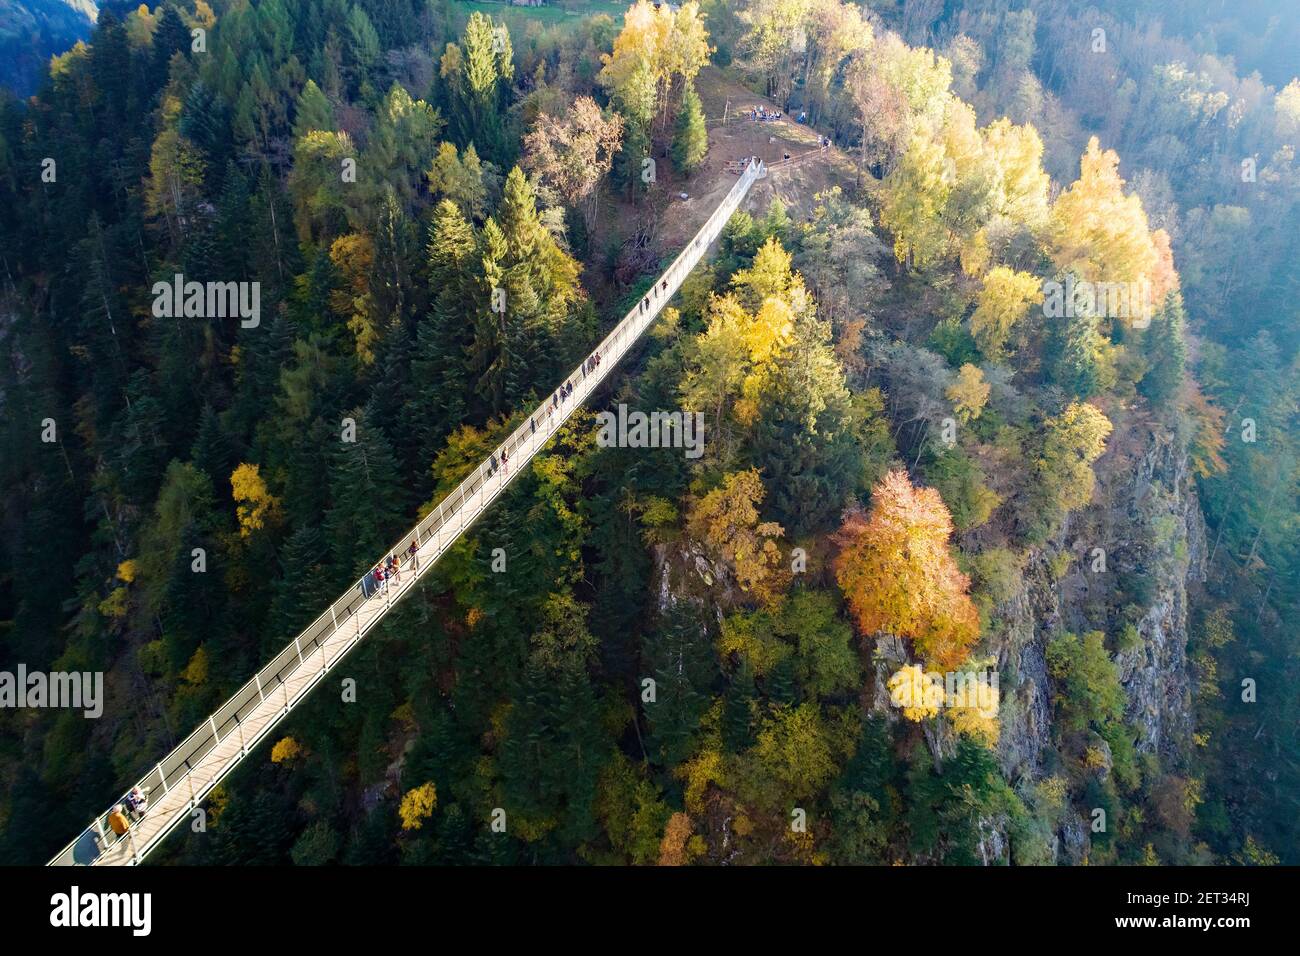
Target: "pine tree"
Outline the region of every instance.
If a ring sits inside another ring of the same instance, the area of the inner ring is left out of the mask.
[[[209,476],[229,474],[233,467],[235,451],[223,429],[218,415],[210,404],[205,403],[202,408],[198,430],[190,452],[190,458],[199,469]]]
[[[231,134],[229,108],[219,92],[200,78],[195,80],[189,89],[179,121],[179,133],[202,150],[207,159],[210,169],[224,169],[232,160],[235,139]]]
[[[757,699],[757,690],[752,668],[746,661],[742,661],[732,678],[724,697],[722,724],[723,744],[730,753],[740,753],[752,746],[754,739],[754,706]]]
[[[862,453],[853,430],[853,418],[842,369],[829,343],[829,328],[817,319],[806,318],[796,323],[793,339],[765,375],[752,443],[753,462],[763,471],[765,486],[772,490],[767,503],[771,514],[793,534],[803,534],[835,518],[855,489],[862,467]]]
[[[549,818],[557,823],[555,834],[563,846],[593,839],[599,831],[594,809],[599,774],[609,756],[609,741],[601,727],[596,691],[586,671],[573,668],[549,669],[535,659],[527,665],[519,686],[509,697],[513,701],[498,759],[505,804],[535,823]]]
[[[319,614],[320,610],[336,596],[337,587],[333,587],[327,569],[329,558],[324,536],[315,525],[302,525],[286,540],[280,552],[281,577],[276,581],[266,626],[263,630],[261,653],[267,655],[279,649]]]
[[[474,342],[475,288],[473,273],[478,240],[471,225],[454,202],[444,198],[435,209],[428,246],[428,280],[433,299],[426,316],[418,322],[412,368],[412,396],[403,414],[411,420],[418,439],[418,470],[425,476],[450,431],[464,421],[469,396],[466,361]]]
[[[293,130],[295,141],[312,130],[333,130],[336,125],[332,106],[314,80],[308,79],[297,101]]]
[[[799,702],[800,696],[796,678],[796,662],[792,654],[785,657],[774,665],[764,680],[764,689],[769,700],[774,704],[791,706]]]
[[[155,85],[160,87],[166,83],[168,75],[171,57],[176,53],[188,54],[191,44],[190,32],[174,6],[168,4],[163,10],[152,38],[152,78]]]
[[[215,250],[216,260],[214,265],[222,275],[236,281],[244,280],[250,277],[248,235],[252,225],[248,181],[232,160],[226,167],[220,195],[217,201],[216,245]]]
[[[485,402],[490,413],[497,413],[506,407],[507,386],[522,358],[509,344],[507,327],[510,304],[508,297],[503,304],[500,297],[505,290],[505,264],[508,252],[504,234],[493,218],[489,218],[483,227],[479,244],[480,274],[475,292],[474,339],[471,349],[471,365],[477,376],[476,392]],[[494,306],[505,305],[506,312],[500,312]]]
[[[716,671],[716,663],[707,618],[696,608],[683,602],[670,609],[658,627],[645,637],[643,665],[656,681],[654,703],[643,703],[649,729],[645,741],[654,762],[665,767],[675,766],[691,755],[692,737],[710,703],[710,686]]]
[[[331,504],[325,516],[326,537],[335,570],[340,576],[354,577],[367,569],[370,563],[379,559],[401,531],[406,514],[404,489],[393,450],[367,409],[354,409],[349,415],[356,423],[355,442],[341,442],[332,454],[329,483]]]
[[[1072,307],[1065,309],[1066,314],[1050,319],[1047,340],[1048,371],[1051,381],[1063,388],[1073,397],[1084,399],[1097,392],[1101,379],[1101,353],[1103,341],[1095,306],[1090,307],[1082,290],[1087,287],[1079,283]]]
[[[476,11],[470,14],[460,46],[450,43],[442,64],[443,74],[451,81],[452,117],[459,120],[458,139],[463,145],[473,141],[482,155],[501,164],[510,150],[505,138],[506,127],[502,120],[509,82],[514,78],[513,51],[508,30],[504,23],[496,25],[491,17]]]
[[[1185,319],[1181,295],[1176,292],[1170,294],[1163,306],[1152,319],[1143,339],[1143,348],[1149,368],[1140,383],[1139,389],[1155,409],[1166,411],[1181,389],[1186,365],[1187,347],[1184,335]]]
[[[705,118],[699,97],[692,85],[688,85],[683,93],[676,118],[672,147],[672,157],[675,168],[686,176],[692,175],[702,164],[708,150],[708,136]]]
[[[279,303],[290,290],[293,276],[300,267],[299,247],[293,228],[292,206],[279,183],[268,166],[262,168],[257,188],[250,201],[250,230],[246,235],[252,262],[257,263],[256,277],[261,283],[260,305],[263,316],[274,313]]]
[[[612,173],[614,181],[620,184],[628,197],[638,199],[645,195],[650,185],[643,177],[645,170],[645,160],[650,156],[651,144],[650,137],[638,123],[629,123],[626,128],[622,146],[614,164]]]

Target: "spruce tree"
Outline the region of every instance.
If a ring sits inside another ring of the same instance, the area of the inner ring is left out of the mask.
[[[678,171],[687,176],[692,175],[702,164],[708,149],[708,136],[705,118],[699,97],[692,84],[685,88],[677,113],[671,152],[674,165]]]
[[[374,420],[371,409],[353,409],[349,414],[356,424],[355,441],[340,441],[331,454],[329,481],[331,504],[325,516],[326,537],[336,573],[349,578],[358,576],[383,555],[384,549],[392,545],[406,518],[405,489],[393,450]]]
[[[1146,329],[1143,341],[1143,349],[1148,365],[1148,370],[1139,385],[1140,390],[1156,410],[1164,409],[1176,398],[1181,387],[1185,370],[1187,350],[1184,334],[1185,320],[1181,296],[1173,291],[1153,318],[1150,326]]]
[[[427,477],[432,462],[445,443],[446,436],[465,419],[468,397],[467,358],[474,343],[475,291],[474,271],[478,240],[471,225],[453,201],[444,198],[436,207],[430,228],[427,275],[432,301],[425,316],[418,321],[411,370],[411,396],[404,413],[415,429],[418,469]]]
[[[754,743],[754,705],[757,698],[757,690],[751,665],[742,661],[732,678],[723,699],[722,731],[723,743],[729,753],[741,753]]]
[[[297,101],[293,129],[294,139],[300,138],[308,132],[314,130],[334,130],[335,120],[332,106],[313,79],[308,79]]]
[[[474,340],[470,351],[471,365],[477,377],[476,390],[492,415],[506,408],[507,386],[518,379],[517,367],[524,361],[514,345],[515,336],[506,332],[514,315],[505,285],[506,263],[508,252],[505,236],[493,217],[489,217],[480,236],[479,251],[480,269],[474,309]],[[503,303],[500,297],[504,291],[507,295]]]
[[[716,662],[707,619],[700,609],[681,602],[667,612],[659,626],[647,635],[644,642],[643,666],[656,682],[654,703],[643,703],[649,729],[646,741],[652,760],[663,767],[675,766],[691,755],[692,737],[710,703],[710,690],[716,671]]]
[[[191,34],[174,6],[168,4],[163,9],[152,38],[152,80],[156,86],[161,87],[167,82],[171,57],[176,53],[188,54],[191,44]]]
[[[287,539],[280,551],[281,577],[275,582],[267,624],[262,633],[261,654],[265,656],[278,650],[310,623],[335,596],[338,589],[328,573],[329,556],[324,536],[316,525],[302,525]]]
[[[209,476],[216,475],[227,476],[234,467],[234,451],[232,443],[224,432],[218,415],[210,404],[205,403],[202,408],[198,430],[193,444],[190,450],[190,458],[197,467]]]
[[[765,486],[771,490],[766,505],[771,514],[792,534],[803,534],[834,520],[855,488],[862,469],[862,453],[853,430],[853,418],[842,369],[830,345],[827,325],[811,317],[796,322],[794,339],[775,364],[762,391],[751,447],[754,464],[763,470]]]

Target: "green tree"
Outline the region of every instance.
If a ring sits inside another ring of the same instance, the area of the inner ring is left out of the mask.
[[[645,637],[643,652],[647,672],[655,679],[655,701],[642,703],[649,729],[646,742],[655,763],[671,768],[691,755],[694,734],[710,702],[710,690],[717,668],[707,620],[698,609],[682,602],[667,612],[660,626]]]
[[[330,506],[325,515],[325,534],[336,573],[340,576],[354,577],[363,571],[392,544],[406,517],[405,498],[395,455],[382,432],[374,423],[369,410],[354,409],[347,416],[355,421],[355,441],[340,441],[331,456],[329,476]]]
[[[1177,399],[1183,384],[1186,364],[1187,348],[1184,332],[1185,318],[1181,295],[1174,291],[1154,316],[1143,337],[1143,350],[1149,368],[1140,383],[1140,390],[1155,409],[1167,409]]]
[[[708,135],[702,106],[693,85],[686,88],[679,103],[672,144],[672,157],[675,168],[685,175],[693,175],[702,164],[708,150]]]

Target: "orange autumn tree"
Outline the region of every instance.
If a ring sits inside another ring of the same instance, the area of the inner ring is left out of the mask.
[[[840,550],[833,563],[836,577],[862,634],[886,632],[910,639],[918,655],[929,665],[945,669],[955,668],[965,660],[979,633],[979,615],[969,596],[969,578],[956,567],[947,546],[954,527],[948,510],[935,489],[913,487],[905,472],[898,470],[889,472],[873,489],[870,513],[857,512],[848,516],[835,538]]]

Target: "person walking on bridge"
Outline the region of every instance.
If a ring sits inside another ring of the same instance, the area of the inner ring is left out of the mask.
[[[107,821],[113,833],[119,837],[124,836],[130,828],[130,822],[125,813],[125,806],[119,803],[108,816]]]
[[[130,818],[137,821],[141,819],[147,806],[147,798],[145,793],[137,786],[131,789],[125,796],[125,802]]]

